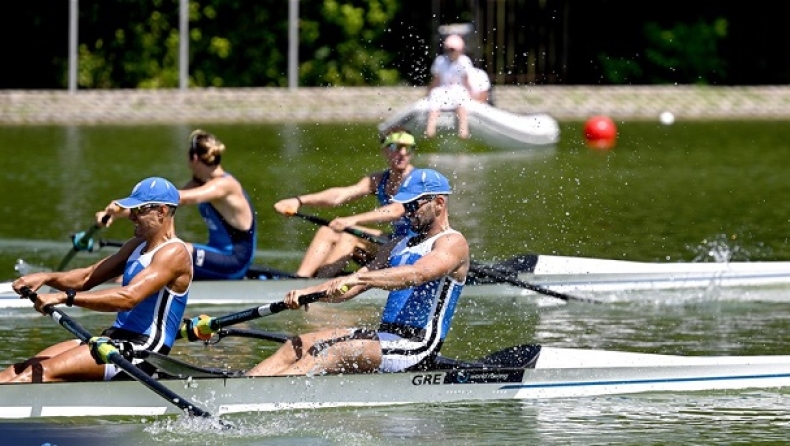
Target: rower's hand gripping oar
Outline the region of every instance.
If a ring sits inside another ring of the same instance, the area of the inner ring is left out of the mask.
[[[252,308],[224,316],[216,317],[210,317],[203,315],[190,319],[185,319],[177,336],[177,339],[185,338],[192,342],[200,340],[206,341],[211,338],[212,334],[225,327],[245,322],[278,313],[288,309],[287,303],[281,301],[257,307]],[[299,296],[299,305],[302,306],[315,302],[327,295],[327,292],[319,292]]]
[[[76,233],[71,236],[72,242],[72,247],[57,267],[56,271],[63,271],[68,264],[77,253],[81,251],[88,251],[92,253],[94,241],[92,237],[97,232],[109,221],[110,217],[109,215],[105,215],[101,220],[101,224],[97,223],[93,224],[88,230]]]
[[[188,400],[178,395],[141,370],[124,357],[115,345],[110,342],[96,342],[92,335],[64,312],[52,305],[46,305],[43,310],[46,314],[80,340],[88,344],[92,343],[97,344],[98,356],[106,362],[114,364],[133,378],[176,406],[192,415],[203,417],[211,417],[211,414],[192,403]],[[20,291],[22,295],[35,302],[38,296],[28,287],[23,287]]]
[[[526,289],[552,297],[568,301],[575,301],[593,303],[601,303],[595,300],[577,297],[554,291],[547,288],[525,282],[491,268],[472,261],[470,266],[470,270],[479,275],[488,277],[498,281]],[[382,237],[360,230],[352,228],[347,228],[343,231],[372,242],[379,244],[384,244],[389,240],[385,237]],[[296,211],[293,215],[322,226],[329,226],[329,221],[315,216],[302,214]]]

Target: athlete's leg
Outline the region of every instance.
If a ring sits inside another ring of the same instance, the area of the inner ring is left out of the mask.
[[[468,115],[466,108],[461,104],[456,110],[458,121],[458,133],[459,137],[465,139],[469,138]]]
[[[327,373],[347,372],[352,373],[367,372],[377,370],[381,360],[381,353],[378,341],[374,339],[357,339],[352,337],[354,329],[329,329],[301,335],[287,342],[274,354],[247,372],[248,376],[303,375],[309,373]]]
[[[28,382],[81,381],[95,381],[102,380],[104,375],[104,365],[97,365],[90,353],[89,347],[85,344],[80,344],[75,341],[65,341],[49,348],[24,363],[9,367],[1,376],[6,378],[6,373],[9,369],[15,372],[8,379],[0,379],[0,382]]]

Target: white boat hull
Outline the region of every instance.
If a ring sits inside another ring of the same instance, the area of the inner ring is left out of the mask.
[[[788,387],[790,383],[790,356],[714,357],[685,357],[621,352],[543,347],[534,368],[458,369],[403,373],[298,377],[230,377],[163,380],[167,387],[216,415],[229,413],[359,406],[375,406],[424,403],[428,404],[515,399],[527,400],[657,392],[677,392]],[[0,417],[17,419],[47,417],[104,416],[148,416],[180,413],[177,408],[135,382],[116,382],[27,384],[0,384]]]
[[[560,131],[557,121],[550,115],[543,113],[518,115],[482,103],[472,102],[467,107],[470,133],[470,137],[489,147],[505,150],[521,150],[553,146],[559,141]],[[388,119],[379,125],[379,131],[384,134],[389,128],[404,127],[416,135],[424,135],[429,107],[426,98],[397,111]],[[455,110],[442,110],[437,123],[437,134],[454,136],[458,134]]]
[[[681,289],[687,288],[744,287],[790,284],[790,262],[778,261],[714,263],[696,263],[678,262],[674,263],[640,262],[563,256],[537,255],[531,257],[530,264],[517,276],[520,280],[555,291],[566,293],[591,293],[625,291]],[[319,279],[300,280],[294,279],[265,280],[202,281],[193,283],[190,293],[190,304],[263,304],[282,300],[287,291],[320,283]],[[534,295],[531,291],[516,286],[499,283],[467,286],[464,293],[468,295]],[[13,293],[10,282],[0,284],[0,308],[19,307],[30,307],[30,302]],[[363,299],[383,299],[387,294],[381,290],[372,290],[359,297]]]

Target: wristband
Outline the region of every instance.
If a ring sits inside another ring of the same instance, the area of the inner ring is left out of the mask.
[[[76,291],[73,289],[69,289],[67,290],[66,291],[66,297],[67,295],[66,302],[65,301],[66,306],[71,307],[73,306],[74,300],[76,295]]]
[[[301,196],[297,196],[295,197],[294,197],[297,201],[299,205],[299,206],[303,206],[303,203],[300,197]]]

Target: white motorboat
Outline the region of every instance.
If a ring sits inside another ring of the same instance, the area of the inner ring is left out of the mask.
[[[214,415],[245,412],[407,404],[436,404],[514,399],[578,398],[605,395],[774,388],[790,386],[790,356],[763,356],[703,357],[662,355],[614,351],[557,348],[526,345],[507,349],[473,362],[439,359],[434,367],[425,370],[396,373],[351,374],[273,377],[245,377],[235,372],[194,367],[174,358],[155,356],[146,359],[170,376],[158,381],[180,396],[193,402]],[[0,385],[0,419],[27,419],[44,417],[107,416],[153,416],[182,413],[177,407],[135,381],[113,381],[109,382],[89,382]]]
[[[560,129],[556,119],[545,113],[537,113],[518,115],[480,102],[470,102],[467,107],[469,123],[470,139],[492,148],[511,151],[526,150],[552,147],[559,141]],[[422,99],[396,112],[377,127],[382,135],[392,128],[399,127],[406,128],[416,135],[424,135],[429,107],[427,99]],[[455,110],[442,110],[437,121],[437,136],[448,135],[454,137],[458,134]]]

